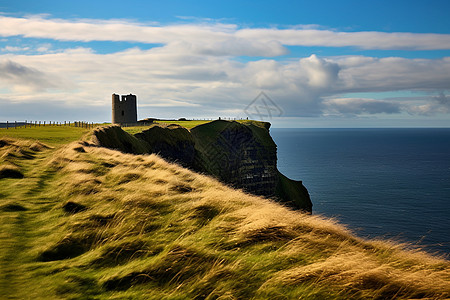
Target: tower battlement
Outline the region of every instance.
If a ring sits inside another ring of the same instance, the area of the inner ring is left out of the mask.
[[[112,124],[132,124],[137,123],[137,96],[132,94],[120,96],[116,94],[112,94]]]

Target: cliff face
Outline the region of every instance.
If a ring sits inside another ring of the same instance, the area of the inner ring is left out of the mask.
[[[197,152],[196,161],[196,169],[216,176],[222,181],[257,195],[274,196],[278,178],[276,165],[277,167],[276,145],[271,138],[267,129],[252,124],[246,125],[237,122],[217,121],[212,122],[192,128],[191,133],[195,141],[195,147]]]
[[[269,133],[270,124],[263,122],[250,122],[246,124],[219,120],[194,127],[190,131],[177,125],[164,126],[160,125],[155,125],[133,137],[116,126],[97,129],[94,132],[94,140],[98,145],[119,150],[128,153],[155,153],[170,161],[176,162],[184,166],[203,173],[209,174],[234,187],[241,188],[250,193],[270,197],[288,206],[311,213],[312,205],[308,192],[301,182],[288,179],[277,170],[277,147]]]
[[[153,126],[146,130],[135,135],[135,137],[146,142],[149,147],[149,152],[158,154],[167,160],[174,161],[186,167],[191,167],[194,165],[195,155],[195,143],[191,134],[186,128],[176,125],[170,125],[168,126]]]

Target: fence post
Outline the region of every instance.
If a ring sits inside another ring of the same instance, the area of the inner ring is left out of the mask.
[[[17,121],[15,121],[14,129],[15,128],[16,130],[17,126]]]
[[[8,126],[9,128],[9,124],[7,120],[6,125],[6,129],[9,129]]]
[[[24,128],[28,127],[27,126],[27,120],[25,120],[25,127]]]

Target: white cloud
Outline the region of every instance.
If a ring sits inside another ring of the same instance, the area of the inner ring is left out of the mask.
[[[430,99],[422,99],[410,103],[402,99],[387,99],[383,101],[368,99],[342,98],[339,94],[358,92],[369,92],[418,89],[431,92],[435,90],[450,90],[450,59],[435,60],[383,59],[356,57],[321,58],[314,55],[294,61],[278,61],[265,59],[251,62],[238,62],[228,57],[199,55],[188,51],[184,48],[168,45],[145,50],[135,48],[116,53],[102,55],[85,48],[70,49],[63,52],[38,55],[8,55],[8,60],[0,60],[1,75],[0,88],[8,89],[12,84],[15,88],[8,97],[16,102],[51,101],[70,103],[74,105],[99,106],[109,107],[110,93],[134,93],[138,95],[144,116],[166,114],[189,116],[214,116],[226,111],[242,111],[261,91],[265,91],[282,109],[286,116],[316,116],[330,114],[348,115],[407,112],[412,114],[441,113],[446,111],[442,107],[448,107],[447,95],[434,100],[432,108],[428,106]],[[30,94],[30,90],[40,92]]]
[[[364,32],[338,32],[334,31],[303,28],[280,29],[276,28],[246,28],[240,29],[234,24],[190,24],[157,26],[150,24],[144,24],[123,20],[72,20],[52,19],[41,16],[15,17],[0,16],[0,36],[21,36],[35,38],[47,38],[64,41],[127,41],[145,43],[168,44],[176,41],[186,43],[203,54],[222,55],[245,55],[272,56],[284,54],[287,50],[281,45],[343,47],[351,46],[366,49],[390,49],[429,50],[450,49],[450,34],[408,33]]]
[[[326,100],[323,102],[324,108],[324,113],[332,115],[348,115],[371,114],[376,114],[385,113],[389,114],[400,113],[400,107],[399,103],[395,103],[392,101],[358,98],[335,98],[333,99]]]
[[[24,47],[10,46],[6,46],[2,48],[0,48],[0,51],[5,52],[15,52],[26,51],[30,49],[29,47]]]
[[[47,43],[40,45],[37,49],[36,47],[36,51],[41,52],[49,52],[52,47],[53,46],[49,43]]]
[[[364,49],[382,49],[391,50],[395,49],[416,50],[427,50],[450,49],[450,35],[446,34],[397,33],[375,32],[337,32],[329,30],[313,30],[307,29],[303,30],[289,29],[241,29],[236,32],[237,37],[253,40],[257,40],[261,42],[275,40],[279,41],[282,45],[301,46],[317,46],[340,47],[352,46]]]
[[[305,71],[309,86],[316,88],[330,88],[336,82],[340,68],[339,65],[331,61],[320,59],[315,55],[312,55],[308,58],[299,60],[300,68]]]
[[[438,96],[434,96],[429,98],[425,101],[409,103],[404,106],[405,111],[412,115],[423,115],[427,116],[439,114],[450,114],[450,96],[446,95],[442,92]]]
[[[39,91],[43,91],[44,89],[54,87],[54,85],[51,80],[47,75],[40,71],[36,69],[32,68],[16,63],[12,61],[7,60],[3,62],[0,61],[0,76],[3,84],[0,83],[0,87],[8,88],[12,86],[15,91],[34,92]]]
[[[18,35],[76,41],[102,40],[121,41],[135,41],[163,44],[148,50],[133,48],[114,53],[99,54],[88,48],[79,47],[49,53],[51,45],[39,45],[37,54],[27,55],[11,52],[0,56],[0,89],[3,93],[2,108],[6,102],[18,104],[8,106],[12,112],[20,102],[30,107],[30,103],[54,103],[57,109],[86,107],[98,112],[104,107],[106,114],[96,114],[102,118],[109,118],[110,94],[115,93],[133,93],[139,96],[140,117],[158,116],[165,117],[216,117],[227,112],[245,117],[243,110],[262,90],[284,111],[284,117],[336,115],[398,114],[404,112],[412,114],[450,114],[447,93],[450,89],[450,58],[434,59],[378,58],[358,56],[347,56],[322,58],[315,55],[291,60],[258,59],[250,62],[238,62],[233,56],[277,56],[286,52],[284,45],[308,45],[378,47],[410,47],[416,49],[439,49],[449,46],[449,35],[361,33],[344,33],[312,29],[238,29],[236,25],[215,24],[158,26],[120,21],[95,21],[91,20],[69,21],[37,17],[15,18],[0,16],[0,35],[7,36]],[[358,92],[402,91],[417,90],[433,93],[444,91],[439,97],[413,100],[404,98],[378,100],[340,95]],[[82,109],[72,109],[74,113],[82,114]]]
[[[335,60],[341,68],[339,76],[341,80],[340,87],[345,92],[350,92],[370,91],[374,92],[402,90],[446,90],[450,89],[450,58],[434,59],[409,59],[397,57],[380,58],[360,57],[347,57]]]

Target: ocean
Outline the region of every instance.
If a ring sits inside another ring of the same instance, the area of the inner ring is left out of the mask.
[[[292,129],[270,128],[271,135],[278,147],[278,167],[281,172],[290,178],[303,181],[310,194],[313,205],[313,213],[335,218],[346,225],[360,237],[375,238],[387,238],[419,246],[428,251],[446,255],[450,255],[450,128],[365,129]]]

